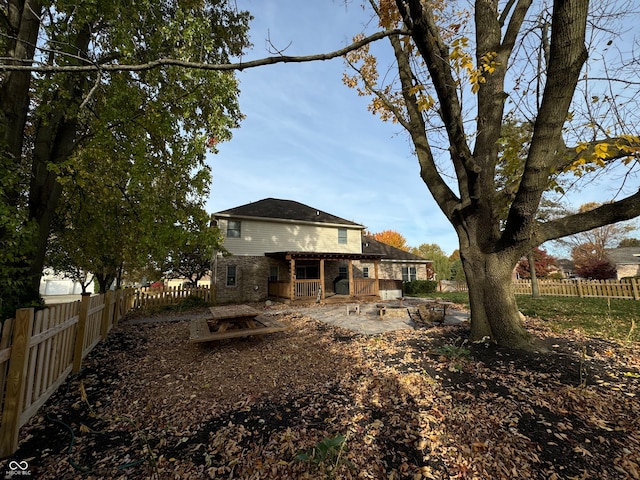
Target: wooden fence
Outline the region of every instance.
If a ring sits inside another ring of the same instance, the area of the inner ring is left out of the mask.
[[[614,298],[640,300],[640,280],[632,278],[621,280],[538,280],[539,291],[542,296],[575,296],[583,298],[591,297],[602,298]],[[513,283],[516,295],[531,295],[531,280],[515,280]]]
[[[208,303],[212,303],[212,290],[207,286],[201,286],[197,287],[166,287],[161,289],[157,289],[149,287],[145,288],[137,289],[134,294],[132,308],[140,308],[144,309],[158,306],[175,304],[188,297],[195,297],[200,298]]]
[[[139,291],[128,289],[91,296],[84,296],[78,301],[50,306],[40,310],[29,308],[18,310],[14,319],[6,319],[2,325],[0,341],[0,458],[5,458],[17,450],[20,429],[38,410],[65,380],[70,373],[80,372],[83,360],[96,345],[107,336],[123,315],[132,309],[176,303],[193,294],[210,302],[212,292],[207,288],[174,288],[159,292]]]
[[[353,291],[355,296],[374,296],[379,295],[379,283],[376,279],[372,278],[354,278],[353,287]]]

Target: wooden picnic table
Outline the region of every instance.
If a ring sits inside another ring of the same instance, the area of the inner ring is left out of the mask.
[[[224,339],[267,334],[286,330],[285,326],[276,321],[265,316],[258,317],[262,312],[247,305],[229,305],[223,306],[210,307],[211,318],[200,318],[192,321],[190,331],[190,342],[198,343]]]
[[[454,304],[454,302],[450,302],[441,300],[428,298],[429,299],[425,299],[428,309],[434,311],[442,310],[442,317],[439,319],[431,320],[435,323],[438,323],[443,326],[445,318],[447,312],[447,308]]]
[[[443,317],[446,316],[446,311],[448,306],[454,305],[454,302],[442,301],[437,301],[435,302],[438,307],[442,307],[443,313]]]

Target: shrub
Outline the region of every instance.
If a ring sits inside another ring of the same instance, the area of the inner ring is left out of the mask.
[[[416,280],[409,282],[404,282],[403,287],[404,294],[411,295],[429,294],[435,292],[437,288],[437,282],[432,280]]]
[[[179,307],[183,309],[190,308],[195,308],[206,307],[210,306],[208,302],[201,298],[194,295],[190,295],[179,302]]]

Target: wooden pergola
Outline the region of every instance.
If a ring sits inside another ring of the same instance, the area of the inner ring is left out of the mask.
[[[286,293],[282,290],[280,296],[288,298],[292,301],[301,298],[307,298],[317,295],[319,285],[320,299],[325,299],[325,261],[348,261],[349,297],[370,296],[379,296],[379,265],[383,255],[379,254],[345,253],[288,251],[282,252],[265,253],[266,256],[288,261],[290,274],[289,279],[286,283]],[[296,280],[296,261],[319,261],[319,278],[314,285],[311,280]],[[374,262],[374,278],[353,278],[353,260]],[[306,283],[308,287],[304,288]]]

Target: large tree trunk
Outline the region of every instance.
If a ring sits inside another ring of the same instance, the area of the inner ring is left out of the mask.
[[[98,283],[99,287],[99,293],[106,293],[109,288],[116,278],[116,274],[105,273],[99,272],[95,274],[95,278]]]
[[[535,255],[532,249],[528,254],[528,259],[530,274],[531,283],[532,291],[532,298],[539,298],[540,296],[539,288],[536,271],[535,262]]]
[[[9,252],[7,264],[3,266],[7,276],[3,280],[0,310],[11,315],[14,308],[36,301],[39,297],[39,286],[41,271],[36,277],[21,282],[30,270],[30,258],[33,254],[30,243],[31,236],[36,234],[33,225],[26,225],[27,216],[20,213],[23,192],[24,172],[23,160],[24,136],[30,100],[31,72],[23,71],[3,72],[0,87],[0,157],[0,165],[3,170],[4,182],[2,189],[4,207],[10,209],[9,221],[0,228],[0,238]],[[4,51],[5,62],[9,64],[29,64],[33,58],[40,28],[40,19],[42,12],[42,6],[40,0],[9,0],[6,4],[3,31],[5,36]],[[7,279],[15,281],[13,285]]]
[[[4,72],[0,92],[0,108],[4,117],[2,121],[2,145],[3,153],[11,158],[17,163],[21,157],[24,138],[23,134],[26,123],[30,98],[29,93],[32,72],[24,71],[14,72]],[[28,63],[33,59],[39,31],[42,8],[40,0],[10,0],[7,7],[6,28],[7,41],[5,54],[8,58],[7,63],[12,64],[19,64]],[[19,189],[14,194],[20,194]]]
[[[513,255],[509,253],[485,253],[468,248],[460,251],[469,290],[469,298],[471,310],[471,330],[470,341],[492,341],[502,346],[521,349],[530,349],[533,345],[533,338],[526,330],[521,322],[512,283],[512,275],[514,266]]]

